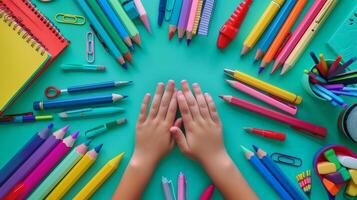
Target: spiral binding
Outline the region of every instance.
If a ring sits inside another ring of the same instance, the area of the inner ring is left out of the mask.
[[[17,23],[12,17],[5,13],[5,11],[0,8],[0,22],[1,20],[5,23],[10,27],[12,27],[13,31],[15,31],[17,35],[18,35],[23,39],[24,39],[26,43],[27,43],[38,52],[43,56],[46,52],[46,51],[35,39],[34,40],[30,34],[29,34],[18,24]]]

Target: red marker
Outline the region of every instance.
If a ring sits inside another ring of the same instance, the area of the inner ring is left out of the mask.
[[[245,131],[259,135],[263,136],[264,137],[273,139],[281,141],[284,141],[286,139],[286,135],[283,133],[275,132],[267,130],[265,130],[254,128],[244,128]]]
[[[253,1],[254,0],[246,0],[238,5],[238,6],[233,13],[220,30],[220,33],[217,42],[217,47],[221,49],[223,49],[228,46],[233,39],[234,39],[238,32],[239,28],[241,25],[249,9],[249,7]]]
[[[199,199],[200,200],[210,200],[213,194],[215,187],[215,186],[211,184],[211,185],[208,186],[203,192]]]

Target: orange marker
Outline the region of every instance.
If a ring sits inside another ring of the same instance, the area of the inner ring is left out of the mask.
[[[327,64],[325,60],[324,55],[322,53],[318,56],[320,57],[320,62],[317,66],[317,67],[320,72],[322,76],[326,78],[328,75],[328,69]]]
[[[264,137],[273,139],[281,141],[285,141],[286,137],[287,136],[283,133],[275,132],[267,130],[265,130],[254,128],[244,128],[245,131],[259,135],[263,136]]]

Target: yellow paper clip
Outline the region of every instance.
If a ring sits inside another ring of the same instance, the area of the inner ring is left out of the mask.
[[[55,21],[59,23],[69,24],[78,25],[82,25],[86,23],[86,18],[82,16],[78,15],[67,14],[63,13],[59,13],[55,15]]]

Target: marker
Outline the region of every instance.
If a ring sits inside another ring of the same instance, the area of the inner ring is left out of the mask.
[[[75,110],[68,111],[62,112],[57,115],[63,119],[84,118],[88,117],[97,116],[106,115],[124,112],[124,109],[119,107],[100,107],[96,108],[87,108]]]
[[[252,133],[263,136],[264,137],[273,139],[281,141],[285,141],[286,137],[287,136],[283,133],[276,132],[268,130],[264,130],[255,128],[243,128],[246,132],[251,133]]]

